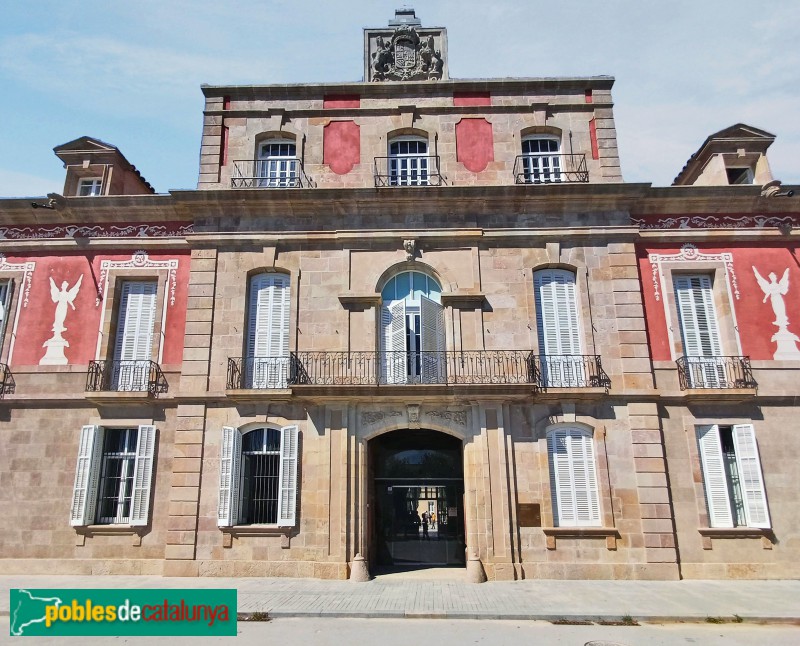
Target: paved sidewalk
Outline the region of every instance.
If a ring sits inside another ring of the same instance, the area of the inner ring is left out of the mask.
[[[266,612],[272,617],[312,617],[442,618],[555,620],[560,619],[619,620],[627,616],[642,621],[705,621],[709,616],[733,620],[737,616],[746,621],[800,622],[800,581],[575,581],[533,580],[471,584],[452,579],[428,580],[381,577],[367,583],[277,578],[176,578],[148,576],[36,576],[0,575],[0,616],[9,614],[9,588],[238,588],[238,610],[243,613]]]

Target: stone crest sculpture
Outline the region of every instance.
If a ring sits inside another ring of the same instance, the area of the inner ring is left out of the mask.
[[[418,80],[440,80],[443,75],[444,62],[440,51],[436,49],[433,35],[421,39],[414,27],[402,26],[397,28],[389,40],[379,35],[375,40],[376,49],[372,54],[372,81],[395,80],[399,81]]]
[[[64,339],[63,334],[67,329],[64,324],[68,311],[68,306],[75,310],[74,301],[79,291],[83,278],[82,274],[70,289],[67,281],[63,281],[59,291],[52,277],[49,278],[51,299],[56,306],[52,328],[53,336],[43,343],[43,347],[47,348],[45,355],[40,361],[40,365],[66,365],[68,361],[64,353],[64,348],[69,347],[69,343]]]
[[[784,297],[788,292],[789,284],[789,268],[786,268],[779,282],[775,273],[769,273],[769,281],[763,278],[756,268],[752,266],[757,281],[764,294],[763,304],[769,299],[775,316],[773,323],[779,330],[772,336],[771,340],[777,343],[777,348],[774,354],[774,359],[800,359],[800,352],[796,345],[800,338],[788,330],[789,321],[786,312]]]

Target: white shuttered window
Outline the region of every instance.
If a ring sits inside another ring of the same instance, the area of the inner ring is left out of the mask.
[[[289,362],[290,296],[290,280],[288,275],[277,273],[264,273],[251,277],[248,310],[248,327],[246,369],[246,379],[249,388],[285,388],[288,380]]]
[[[547,434],[551,487],[555,524],[560,527],[601,526],[599,498],[595,461],[594,441],[591,433],[582,429],[565,427],[552,430]]]
[[[81,429],[70,517],[71,526],[83,526],[93,524],[125,524],[133,526],[144,526],[148,524],[153,471],[153,464],[156,442],[156,428],[151,425],[141,425],[136,428],[108,429],[94,425],[86,425]]]
[[[156,312],[157,283],[152,281],[124,281],[122,288],[114,355],[113,382],[116,391],[137,391],[148,390],[150,363],[152,357],[154,328]]]
[[[583,351],[577,300],[575,273],[561,269],[547,269],[535,272],[534,282],[539,350],[542,363],[543,378],[549,387],[579,387],[586,386],[588,377],[585,370],[582,358]]]
[[[771,527],[759,454],[753,426],[749,424],[729,426],[705,425],[696,427],[710,527],[732,527],[741,526],[767,528]]]
[[[223,431],[220,464],[220,481],[218,515],[218,527],[254,524],[265,524],[286,527],[296,525],[296,509],[299,444],[298,426],[292,425],[278,429],[264,428],[255,429],[243,434],[236,428],[224,426]]]

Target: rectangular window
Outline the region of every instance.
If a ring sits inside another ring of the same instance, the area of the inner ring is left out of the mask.
[[[548,433],[547,437],[554,522],[559,527],[601,526],[601,522],[598,487],[596,473],[593,436],[587,431],[575,428],[558,428]]]
[[[0,281],[0,348],[2,348],[6,328],[8,321],[8,316],[12,290],[10,281],[6,280],[7,281]]]
[[[715,358],[723,356],[715,308],[711,275],[675,275],[673,279],[684,350],[687,366],[689,387],[722,387],[726,379],[724,362]]]
[[[710,425],[696,427],[706,499],[711,527],[749,527],[770,528],[770,522],[758,449],[753,425],[748,424],[728,426]]]
[[[255,389],[274,388],[286,388],[289,372],[290,285],[289,275],[277,273],[265,273],[251,277],[248,310],[248,333],[246,347],[247,355],[245,359],[246,387]]]
[[[127,524],[133,526],[147,525],[149,518],[149,510],[156,436],[155,426],[141,425],[135,428],[116,429],[93,425],[85,425],[81,430],[70,518],[71,526],[85,526],[95,522],[101,524]]]
[[[143,391],[148,389],[150,375],[156,308],[157,283],[153,281],[124,281],[122,285],[113,362],[113,379],[114,391]]]
[[[299,451],[297,426],[289,426],[278,429],[266,428],[255,429],[243,434],[240,430],[232,427],[224,427],[220,457],[220,485],[218,515],[218,526],[225,527],[243,524],[265,524],[285,527],[294,526],[296,522],[297,466]]]
[[[78,196],[100,196],[102,193],[102,178],[84,178],[80,180],[78,190]]]

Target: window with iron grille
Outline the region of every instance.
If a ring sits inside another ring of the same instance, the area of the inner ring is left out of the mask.
[[[710,527],[748,527],[767,528],[771,526],[759,453],[753,424],[740,424],[731,426],[705,425],[696,428]]]
[[[428,146],[427,141],[421,138],[404,138],[391,141],[389,147],[389,183],[393,186],[428,186]]]
[[[244,432],[232,427],[223,427],[223,433],[220,462],[220,491],[218,513],[218,525],[223,528],[238,525],[263,525],[294,526],[296,521],[296,502],[299,447],[298,426],[289,426],[280,428],[261,427]]]
[[[105,433],[99,489],[97,522],[102,524],[119,523],[128,523],[130,519],[133,477],[138,436],[138,429],[126,428],[128,429],[107,429]]]
[[[299,161],[296,155],[296,145],[292,140],[269,140],[261,144],[256,165],[257,187],[294,187],[299,179],[298,169]]]
[[[560,152],[560,143],[558,139],[539,137],[530,137],[523,140],[522,149],[523,176],[526,183],[547,183],[564,181],[562,175],[562,164]]]
[[[93,523],[104,524],[125,524],[133,526],[147,525],[149,521],[149,510],[157,429],[151,425],[142,425],[132,428],[107,428],[95,425],[86,425],[81,428],[72,503],[70,513],[70,524],[74,526],[85,526]]]

